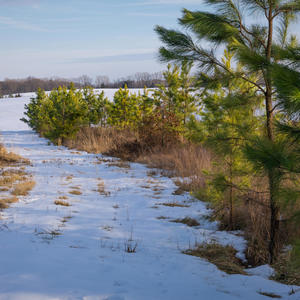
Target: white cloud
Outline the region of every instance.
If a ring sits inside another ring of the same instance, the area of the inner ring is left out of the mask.
[[[13,19],[13,18],[8,17],[0,16],[0,24],[8,26],[15,28],[24,30],[37,31],[48,31],[36,25],[31,24],[23,21]]]
[[[168,13],[149,13],[137,12],[135,13],[131,13],[127,14],[130,16],[134,16],[149,17],[172,17],[172,18],[176,17],[176,15],[172,15]]]
[[[170,5],[179,4],[183,6],[189,4],[203,4],[203,0],[164,0],[148,0],[150,1],[135,2],[131,2],[123,5],[126,6],[139,6],[158,5],[163,5],[161,4]]]
[[[40,2],[40,0],[0,0],[0,5],[11,5],[9,6],[20,5],[31,6],[37,8],[39,6]]]

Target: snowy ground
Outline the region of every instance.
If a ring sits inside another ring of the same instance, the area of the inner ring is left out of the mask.
[[[223,244],[231,244],[239,250],[244,249],[245,243],[242,238],[229,233],[217,231],[215,224],[208,222],[205,217],[210,213],[202,202],[195,202],[187,195],[172,195],[176,188],[171,179],[150,174],[149,169],[142,165],[131,163],[129,168],[123,168],[111,163],[112,158],[101,160],[101,156],[68,150],[64,148],[48,145],[47,140],[40,138],[18,119],[22,117],[24,105],[29,101],[30,94],[26,94],[21,98],[0,100],[0,129],[2,133],[2,140],[9,149],[31,160],[32,164],[27,170],[32,173],[37,183],[31,194],[1,213],[0,230],[0,299],[99,299],[103,300],[144,299],[223,299],[268,299],[258,292],[275,293],[285,299],[300,299],[300,291],[288,296],[293,288],[265,279],[261,270],[253,270],[253,276],[228,275],[219,270],[213,265],[199,258],[185,255],[180,252],[197,242],[216,240]],[[196,218],[200,222],[200,227],[192,228],[185,225],[157,219],[160,215],[174,219],[189,216]],[[69,207],[57,206],[53,202],[62,196],[68,196]],[[169,207],[158,204],[174,202],[183,203],[190,207]],[[135,253],[124,252],[127,246],[137,248]],[[104,183],[104,190],[101,195],[97,190],[100,182]],[[68,192],[79,189],[82,195],[73,195]],[[108,96],[112,97],[112,90],[107,90]]]

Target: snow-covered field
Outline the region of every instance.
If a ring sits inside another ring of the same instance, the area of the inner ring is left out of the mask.
[[[28,102],[31,94],[25,94],[21,98],[0,100],[0,127],[3,142],[9,149],[31,160],[32,165],[26,168],[32,173],[37,184],[31,194],[1,213],[0,226],[0,299],[98,299],[104,300],[147,299],[151,300],[220,299],[268,299],[258,292],[274,293],[285,299],[300,299],[300,290],[289,296],[293,287],[280,284],[264,278],[264,268],[252,271],[253,276],[228,275],[202,259],[180,253],[197,242],[214,240],[224,244],[230,244],[237,248],[241,257],[245,242],[241,237],[229,233],[216,231],[216,224],[209,223],[206,217],[209,213],[204,203],[193,201],[188,194],[182,195],[172,195],[176,187],[171,179],[152,174],[144,165],[131,163],[129,168],[120,167],[109,158],[103,160],[101,156],[68,150],[65,148],[48,145],[47,140],[40,138],[19,120],[23,114],[24,104]],[[156,219],[162,216],[174,219],[189,216],[198,219],[200,227],[192,228],[180,223],[173,223],[168,219]],[[57,206],[53,202],[63,196],[68,196],[69,207]],[[168,207],[159,204],[175,202],[184,203],[190,207]],[[125,247],[136,248],[136,253],[126,253]],[[69,194],[73,190],[79,190],[82,194],[77,195]],[[112,97],[114,90],[106,90],[107,96]],[[102,194],[97,190],[102,182]]]

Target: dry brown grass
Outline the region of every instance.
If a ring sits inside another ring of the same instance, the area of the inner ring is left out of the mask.
[[[5,209],[9,207],[10,205],[10,204],[18,202],[19,199],[16,197],[4,197],[6,198],[1,198],[0,201],[0,209]]]
[[[16,154],[8,152],[4,147],[4,146],[0,144],[0,209],[4,209],[9,207],[9,205],[18,201],[17,195],[27,195],[30,190],[34,187],[35,183],[31,180],[31,176],[25,172],[25,164],[29,164],[29,161]]]
[[[74,190],[80,190],[81,187],[79,186],[71,186],[70,188]]]
[[[72,205],[71,204],[65,201],[59,200],[54,201],[54,204],[57,205],[64,206],[68,207]]]
[[[78,190],[72,190],[68,192],[71,194],[76,195],[82,195],[82,192]]]
[[[23,169],[22,171],[19,167],[19,169],[11,169],[5,170],[0,174],[3,176],[19,176],[17,177],[21,178],[28,175]]]
[[[210,169],[211,165],[211,152],[201,146],[187,143],[180,143],[172,144],[170,147],[166,146],[162,147],[158,146],[150,148],[145,146],[139,138],[138,134],[128,130],[121,130],[110,128],[86,128],[81,129],[74,140],[65,140],[65,146],[93,153],[100,153],[121,158],[125,160],[145,163],[150,167],[163,169],[168,171],[173,175],[181,177],[190,177],[189,182],[189,186],[203,186],[204,182],[203,169]],[[113,162],[109,164],[127,168],[130,164],[122,162],[120,163]]]
[[[229,246],[224,246],[214,243],[209,244],[201,244],[197,245],[195,249],[190,249],[183,252],[185,254],[186,254],[203,258],[214,264],[221,270],[229,274],[241,274],[246,275],[246,272],[244,271],[244,267],[240,260],[236,256],[237,251],[233,247]]]
[[[145,163],[151,168],[157,168],[169,171],[171,176],[176,176],[184,178],[189,176],[189,186],[191,187],[195,186],[199,187],[203,187],[205,183],[205,179],[203,175],[203,170],[209,170],[211,167],[211,152],[202,147],[197,145],[191,144],[179,144],[168,148],[163,149],[161,148],[154,149],[149,153],[145,153],[145,155],[141,155],[137,160],[138,162]]]
[[[160,216],[155,219],[162,220],[166,220],[171,218],[169,217],[164,216]]]
[[[200,225],[198,221],[194,219],[189,217],[186,217],[182,219],[176,219],[171,221],[171,222],[178,223],[186,224],[186,225],[191,227],[198,226]]]
[[[295,264],[292,256],[292,252],[291,250],[289,251],[285,251],[280,254],[277,259],[276,263],[272,266],[275,270],[275,275],[271,278],[273,279],[280,282],[284,284],[292,285],[296,285],[300,286],[300,267]]]
[[[129,162],[125,161],[119,160],[117,161],[113,161],[107,164],[107,165],[111,167],[115,167],[129,169],[130,167],[130,166]]]
[[[144,133],[135,133],[128,130],[120,130],[109,128],[82,128],[74,141],[66,141],[65,145],[69,147],[90,152],[100,153],[118,157],[122,159],[144,163],[151,168],[161,169],[163,175],[180,177],[175,183],[178,187],[174,194],[179,195],[187,191],[191,192],[201,200],[205,200],[206,186],[207,177],[202,170],[219,172],[211,161],[218,160],[211,152],[202,146],[189,143],[181,139],[174,140],[162,147],[157,141],[155,144],[150,132],[146,130]],[[237,229],[241,229],[245,231],[245,236],[248,241],[248,247],[246,251],[246,256],[250,265],[254,266],[268,262],[269,218],[268,202],[266,190],[267,183],[265,178],[255,178],[253,175],[251,186],[254,191],[239,193],[238,202],[234,206],[234,224],[230,224],[229,219],[229,215],[228,204],[226,199],[217,204],[213,203],[212,206],[215,212],[213,217],[220,222],[220,229],[228,230]],[[280,228],[280,233],[277,245],[277,252],[287,242],[288,238],[292,240],[290,234],[295,231],[290,229],[281,221]],[[188,205],[177,203],[159,203],[159,205],[164,205],[172,207],[188,207]],[[150,171],[148,176],[153,176],[158,175],[156,171]],[[103,186],[98,187],[99,192],[104,194],[105,190]],[[221,157],[219,158],[219,169],[222,165]],[[150,188],[149,185],[144,184],[143,188]],[[145,140],[150,138],[150,143],[146,143]],[[207,201],[212,201],[208,196]],[[115,163],[107,161],[111,165]],[[158,206],[153,206],[153,208],[158,208]],[[154,198],[160,198],[154,195]]]
[[[101,182],[99,182],[97,190],[99,194],[103,195],[107,197],[110,196],[110,192],[105,190],[105,186],[104,182],[100,179],[98,180]]]
[[[74,140],[66,140],[64,143],[65,146],[79,150],[84,151],[91,153],[100,153],[123,158],[127,159],[132,151],[131,150],[129,145],[133,145],[137,142],[137,138],[135,134],[128,130],[119,130],[111,128],[105,128],[85,127],[80,130]],[[126,145],[128,145],[128,149],[126,151]]]
[[[3,171],[0,176],[0,185],[1,187],[12,188],[12,187],[14,183],[19,181],[23,181],[27,180],[27,175],[25,172],[17,170],[18,169],[9,169]]]
[[[279,298],[277,299],[283,298],[281,296],[273,293],[265,292],[260,292],[262,291],[258,292],[259,294],[267,297],[274,298]]]
[[[36,184],[35,181],[24,181],[26,182],[22,182],[15,185],[13,189],[12,194],[18,196],[24,196],[28,195],[30,191],[34,188],[35,184]]]
[[[64,223],[68,222],[72,217],[73,216],[66,216],[62,218],[61,222]]]
[[[157,203],[157,205],[160,205],[170,207],[177,207],[186,208],[191,206],[189,205],[184,204],[177,202],[166,202],[164,203]]]
[[[25,159],[18,155],[11,152],[8,152],[5,147],[1,144],[0,145],[0,165],[1,167],[8,166],[23,164],[29,164],[29,160]]]

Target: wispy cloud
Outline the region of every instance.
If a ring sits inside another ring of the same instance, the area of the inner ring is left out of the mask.
[[[201,0],[183,0],[185,1],[179,0],[150,0],[146,1],[136,2],[131,2],[122,4],[122,5],[127,6],[140,6],[159,5],[163,5],[161,4],[168,5],[172,5],[176,4],[184,6],[184,5],[191,4],[203,4],[203,1]]]
[[[17,6],[21,5],[30,6],[35,8],[39,7],[40,1],[41,0],[0,0],[0,5],[4,5]]]
[[[32,24],[22,21],[18,20],[8,17],[0,16],[0,24],[15,28],[25,30],[36,31],[40,31],[45,32],[49,30],[47,30],[36,25]]]
[[[136,53],[124,54],[112,55],[102,56],[88,57],[72,59],[66,63],[101,63],[122,62],[127,62],[153,60],[155,57],[156,53],[154,52],[150,52],[148,53]]]
[[[174,18],[175,15],[173,15],[169,13],[148,13],[140,12],[136,12],[134,13],[130,13],[127,15],[132,16],[149,17],[169,17]]]

